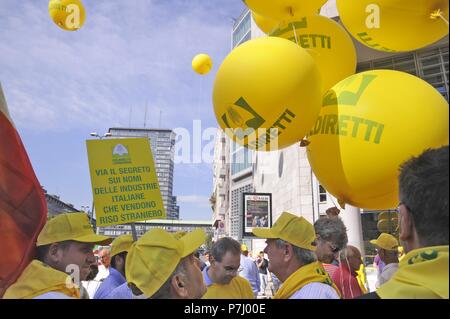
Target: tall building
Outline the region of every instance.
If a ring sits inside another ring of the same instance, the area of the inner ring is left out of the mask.
[[[229,167],[230,159],[230,151],[229,149],[230,143],[223,130],[219,129],[218,128],[215,140],[213,171],[213,191],[210,199],[211,207],[213,211],[213,227],[215,228],[214,235],[214,241],[225,236],[229,236],[230,222],[229,212],[230,194],[229,190],[230,184],[229,176],[230,174],[230,165]]]
[[[326,209],[333,206],[339,206],[336,199],[324,189],[315,176],[307,159],[305,148],[301,148],[298,143],[278,151],[270,152],[252,152],[232,144],[229,138],[225,138],[230,150],[229,178],[224,180],[225,186],[230,188],[229,199],[220,205],[228,208],[225,215],[229,220],[228,234],[237,239],[242,239],[236,234],[240,234],[242,218],[241,212],[242,198],[242,192],[247,191],[272,194],[273,221],[275,221],[284,210],[303,216],[312,223],[325,214]],[[392,69],[410,73],[423,79],[432,85],[448,100],[449,96],[448,36],[440,41],[426,48],[412,52],[400,53],[395,54],[376,51],[366,47],[354,40],[358,58],[357,72],[373,69]],[[377,222],[380,211],[361,210],[347,206],[346,211],[341,214],[348,229],[350,242],[366,252],[366,256],[373,254],[373,248],[368,241],[378,235]],[[232,49],[244,42],[257,37],[266,36],[255,24],[249,11],[245,10],[233,26],[232,37]],[[330,0],[321,8],[321,14],[340,22],[335,0]],[[243,240],[254,252],[260,250],[265,245],[259,240]],[[219,142],[215,146],[222,147]],[[239,163],[234,162],[239,159]]]
[[[172,130],[166,129],[125,128],[110,128],[111,137],[144,137],[149,138],[152,151],[162,197],[163,203],[167,213],[167,219],[179,219],[179,206],[177,206],[176,198],[173,193],[174,155],[174,148],[176,135]]]

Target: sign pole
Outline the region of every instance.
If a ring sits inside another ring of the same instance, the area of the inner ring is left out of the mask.
[[[135,223],[130,223],[132,233],[133,241],[136,242],[138,238],[137,239],[137,234],[136,230]]]

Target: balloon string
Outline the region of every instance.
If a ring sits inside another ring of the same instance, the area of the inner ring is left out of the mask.
[[[438,9],[432,13],[430,17],[431,19],[435,19],[440,18],[448,25],[449,25],[449,21],[446,19],[445,18],[442,13],[441,9]]]
[[[294,24],[295,23],[291,23],[293,30],[296,42],[297,45],[299,45],[297,36],[296,31]]]

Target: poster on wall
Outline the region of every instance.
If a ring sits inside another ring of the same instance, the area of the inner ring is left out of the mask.
[[[242,222],[243,228],[243,237],[255,237],[252,232],[253,228],[259,227],[263,227],[270,228],[272,225],[272,194],[268,193],[243,193],[243,224]]]

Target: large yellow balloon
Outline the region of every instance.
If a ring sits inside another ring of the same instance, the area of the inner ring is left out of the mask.
[[[350,33],[359,41],[363,44],[376,50],[392,52],[415,50],[424,47],[437,41],[445,36],[449,32],[448,25],[444,20],[449,20],[449,0],[337,0],[337,6],[340,16],[342,22]],[[443,19],[438,17],[438,12],[441,12]]]
[[[436,89],[421,79],[406,73],[387,70],[375,70],[356,74],[340,82],[325,95],[321,112],[308,138],[310,142],[307,148],[308,159],[315,174],[322,185],[337,198],[356,207],[371,209],[388,209],[396,207],[398,203],[398,179],[399,166],[406,160],[421,153],[428,148],[435,148],[448,144],[449,134],[449,108],[447,102]]]
[[[80,0],[50,0],[48,7],[49,13],[53,21],[61,28],[68,31],[74,31],[79,29],[83,26],[86,16],[84,6]]]
[[[274,37],[265,37],[251,40],[235,48],[225,59],[217,73],[214,85],[213,95],[214,111],[219,124],[234,141],[251,149],[264,151],[277,149],[286,147],[302,139],[311,128],[315,121],[320,110],[321,98],[321,85],[319,71],[312,57],[303,49],[290,41]]]
[[[285,38],[297,43],[311,54],[318,66],[322,77],[323,93],[340,81],[355,73],[357,61],[356,51],[352,39],[344,29],[336,22],[328,18],[318,15],[311,15],[302,18],[298,21],[290,23],[272,31],[271,35]]]
[[[264,33],[268,34],[278,27],[281,24],[278,21],[267,17],[265,17],[257,13],[253,12],[252,13],[252,17],[256,24]]]
[[[199,74],[204,75],[210,72],[210,71],[212,67],[212,61],[209,55],[205,54],[197,54],[192,61],[192,66],[193,70]]]
[[[280,21],[288,21],[286,22],[294,21],[303,16],[319,12],[320,8],[329,0],[243,0],[244,3],[253,11],[265,17],[271,18]]]

